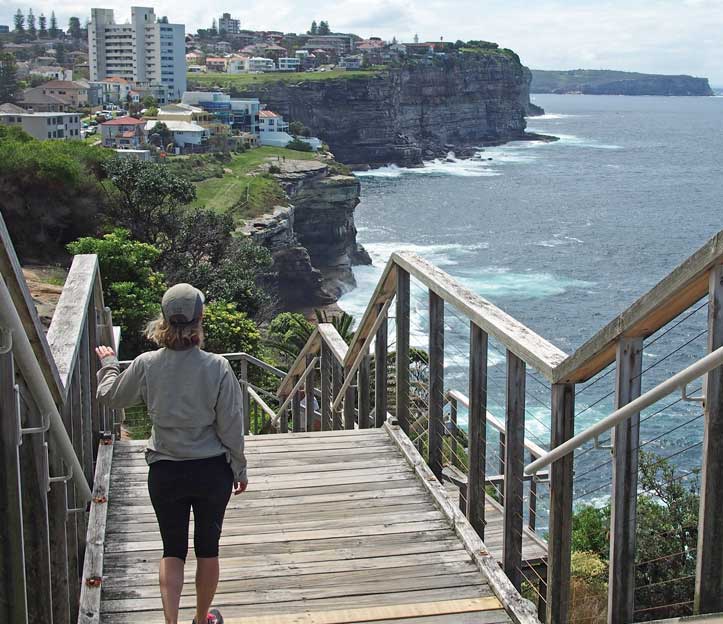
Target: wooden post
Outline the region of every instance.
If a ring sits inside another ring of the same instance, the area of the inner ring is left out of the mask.
[[[397,267],[396,319],[396,413],[398,422],[403,431],[408,435],[409,431],[410,397],[410,378],[409,374],[410,360],[410,277],[407,271]]]
[[[292,431],[296,433],[301,431],[302,425],[301,409],[299,392],[296,392],[292,398],[291,408],[292,414]],[[298,383],[299,379],[298,375],[294,377],[292,382],[294,386]]]
[[[531,531],[535,531],[536,525],[537,497],[537,478],[533,475],[529,483],[529,500],[528,507],[529,511],[528,522],[528,527]]]
[[[721,443],[723,439],[723,366],[708,373],[705,397],[705,418],[702,460],[702,475],[699,514],[694,612],[702,614],[723,612],[723,449]],[[709,281],[708,350],[712,351],[723,346],[723,265],[718,265],[711,270]]]
[[[547,578],[547,600],[545,618],[546,624],[559,624],[569,621],[570,593],[570,577],[573,501],[573,463],[574,455],[571,453],[552,463],[550,467],[550,487]],[[574,434],[575,398],[575,384],[553,384],[551,394],[551,449],[569,440]]]
[[[469,396],[470,400],[468,416],[469,461],[467,518],[480,537],[484,540],[485,514],[486,445],[487,379],[488,335],[474,323],[470,323]]]
[[[244,424],[244,434],[249,436],[250,430],[251,417],[250,410],[250,399],[248,391],[248,361],[243,357],[239,362],[240,371],[239,376],[242,394],[242,405]]]
[[[375,345],[375,427],[382,427],[385,422],[388,408],[387,401],[387,356],[388,334],[388,324],[385,318],[379,327],[376,334]],[[383,305],[378,305],[378,314],[382,312]]]
[[[635,569],[634,565],[636,549],[636,520],[639,446],[639,413],[615,426],[612,438],[613,446],[611,511],[608,606],[607,621],[611,624],[626,624],[633,621],[635,582]],[[620,408],[640,396],[643,348],[643,339],[638,337],[622,337],[617,345],[616,368],[616,408]]]
[[[428,463],[433,473],[441,480],[443,465],[442,443],[443,427],[444,364],[444,300],[430,289],[429,294],[429,391],[428,404]]]
[[[92,405],[95,401],[95,396],[91,394],[91,378],[92,372],[91,357],[95,357],[90,348],[88,329],[89,321],[84,327],[79,354],[79,374],[81,401],[81,422],[83,441],[83,450],[82,459],[87,481],[92,484],[94,477],[94,452],[97,447],[97,440],[93,433],[93,410]]]
[[[499,475],[505,477],[506,453],[506,441],[504,432],[500,430],[499,435],[498,453],[499,465]],[[499,500],[500,504],[504,505],[504,481],[503,479],[502,489],[498,493]]]
[[[450,425],[448,433],[450,440],[449,444],[452,466],[465,469],[458,460],[458,444],[456,434],[457,428],[458,403],[456,398],[452,397],[449,399],[450,409]]]
[[[314,427],[315,413],[314,405],[315,401],[315,385],[316,369],[314,368],[309,371],[305,380],[305,388],[304,392],[305,396],[305,431],[309,432],[313,430]],[[314,358],[314,355],[306,355],[306,366],[308,367]]]
[[[25,566],[25,556],[23,542],[23,520],[21,478],[18,442],[18,418],[16,398],[14,364],[12,352],[0,354],[0,516],[3,520],[0,524],[0,611],[0,622],[10,622],[27,623],[27,608]]]
[[[334,359],[332,363],[332,393],[331,395],[333,401],[340,391],[343,383],[343,369],[341,364]],[[337,408],[332,410],[332,430],[340,430],[342,427],[342,419],[340,410]]]
[[[102,409],[99,403],[95,398],[97,393],[97,372],[99,363],[94,351],[95,347],[98,346],[97,330],[98,317],[94,302],[91,298],[88,310],[88,318],[87,322],[88,332],[89,364],[90,371],[89,375],[89,391],[91,399],[91,421],[93,456],[95,462],[99,445],[100,433],[104,426],[102,422]]]
[[[506,451],[505,455],[503,557],[503,569],[515,588],[519,591],[521,586],[523,508],[524,435],[525,431],[525,408],[526,366],[525,362],[508,350],[507,355],[506,419],[505,428]]]
[[[321,359],[320,363],[321,375],[321,425],[320,429],[324,431],[329,429],[331,424],[331,402],[330,398],[332,381],[332,372],[331,368],[332,364],[331,360],[332,356],[328,347],[322,340],[321,347]]]
[[[365,429],[370,427],[370,415],[371,411],[370,402],[370,378],[371,358],[367,353],[361,361],[358,372],[358,379],[359,411],[358,420],[360,429]]]
[[[344,430],[353,430],[355,426],[355,415],[356,393],[354,385],[352,383],[345,392],[343,411]],[[345,370],[344,378],[345,377],[350,374],[351,365],[348,365]]]

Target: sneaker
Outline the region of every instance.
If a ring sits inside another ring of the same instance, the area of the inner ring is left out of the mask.
[[[203,624],[223,624],[224,622],[223,617],[218,609],[211,609],[206,618],[206,622],[201,623]],[[193,624],[197,624],[195,617],[193,620]]]

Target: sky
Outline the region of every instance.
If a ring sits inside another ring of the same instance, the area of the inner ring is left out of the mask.
[[[723,86],[723,0],[357,0],[318,0],[303,2],[296,0],[245,0],[237,5],[227,0],[157,0],[139,5],[153,6],[158,15],[167,15],[172,23],[186,23],[187,32],[210,26],[212,19],[227,11],[241,20],[243,28],[305,32],[313,20],[327,20],[334,31],[409,41],[417,34],[423,40],[484,39],[514,49],[527,66],[538,69],[612,69],[673,74],[683,73],[708,77],[714,86]],[[12,16],[19,7],[24,11],[32,7],[36,15],[55,9],[60,25],[67,26],[68,16],[77,15],[84,22],[92,6],[115,9],[117,22],[130,18],[130,4],[119,0],[87,3],[80,0],[64,0],[61,4],[48,0],[30,0],[28,4],[10,0],[0,0],[0,24],[12,24]]]

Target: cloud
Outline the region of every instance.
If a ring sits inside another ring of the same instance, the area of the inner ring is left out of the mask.
[[[713,83],[723,85],[723,37],[723,2],[718,0],[566,0],[448,0],[321,0],[311,3],[277,0],[271,5],[265,0],[248,0],[236,14],[245,28],[274,29],[289,32],[305,32],[312,20],[328,20],[333,29],[410,41],[416,32],[424,40],[485,39],[495,41],[518,52],[525,63],[532,67],[554,69],[585,68],[609,68],[664,73],[688,73],[710,77]],[[127,3],[116,0],[88,4],[74,0],[59,5],[48,0],[28,1],[0,0],[0,23],[12,24],[12,16],[18,7],[25,11],[31,5],[37,16],[42,10],[47,16],[54,7],[60,24],[65,25],[70,15],[89,16],[91,6],[113,7],[119,20],[126,20],[131,12]],[[152,0],[147,3],[174,22],[186,23],[189,31],[210,25],[213,18],[230,9],[227,0],[207,0],[201,3],[184,0]]]

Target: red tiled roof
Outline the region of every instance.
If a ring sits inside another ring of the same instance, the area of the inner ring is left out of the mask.
[[[42,84],[42,88],[54,88],[77,89],[83,89],[87,88],[73,81],[57,80],[52,80]]]
[[[120,136],[122,138],[126,138],[131,139],[129,138],[134,138],[136,135],[135,131],[131,130],[120,133],[119,137]]]
[[[262,118],[277,118],[282,117],[279,115],[271,111],[265,110],[263,110],[259,112],[259,116]]]
[[[128,116],[117,118],[101,123],[102,126],[112,126],[135,125],[144,125],[145,121]]]
[[[103,78],[102,82],[108,82],[115,83],[128,84],[131,82],[126,79],[119,77],[109,77],[104,79]]]

